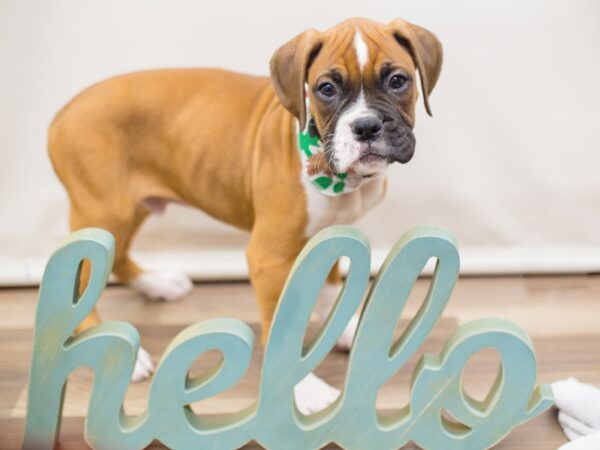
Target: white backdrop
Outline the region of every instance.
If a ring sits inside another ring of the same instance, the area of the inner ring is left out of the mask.
[[[370,236],[378,258],[410,225],[437,224],[451,228],[460,243],[464,272],[476,273],[600,271],[600,3],[596,0],[529,1],[353,0],[286,2],[279,0],[162,1],[0,0],[0,266],[0,284],[35,282],[49,253],[67,233],[67,199],[49,164],[45,148],[46,128],[55,111],[85,86],[112,75],[145,68],[191,66],[215,66],[266,75],[271,54],[281,44],[308,27],[324,29],[350,16],[364,16],[387,22],[399,15],[434,31],[444,44],[445,62],[439,83],[431,98],[435,118],[428,118],[419,104],[416,156],[410,164],[391,169],[389,194],[385,203],[358,224]],[[163,218],[152,218],[144,227],[133,248],[138,258],[153,266],[179,266],[201,278],[244,277],[246,235],[214,221],[194,210],[174,206]]]

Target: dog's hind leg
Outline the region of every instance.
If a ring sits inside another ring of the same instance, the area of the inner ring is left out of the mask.
[[[111,232],[115,238],[116,246],[113,273],[119,281],[130,286],[152,300],[158,300],[173,301],[181,299],[191,291],[193,284],[186,274],[173,271],[145,271],[136,264],[129,256],[128,252],[133,238],[137,230],[151,211],[145,204],[125,206],[123,204],[130,204],[121,198],[118,208],[103,211],[105,217],[99,217],[95,214],[79,212],[82,208],[77,209],[73,208],[71,214],[71,226],[73,230],[89,226],[101,227]]]
[[[127,253],[134,234],[148,213],[138,208],[119,208],[119,216],[103,211],[103,218],[94,214],[95,208],[77,208],[71,205],[70,227],[72,231],[87,227],[101,227],[112,233],[115,239],[115,256],[113,268],[113,272],[120,281],[128,282],[141,274],[142,270],[129,257]],[[140,347],[132,376],[132,381],[139,381],[150,376],[154,368],[150,355],[144,348]],[[101,322],[101,318],[96,308],[91,312],[74,331],[80,332]],[[91,268],[89,262],[84,260],[81,268],[79,284],[80,293],[84,291],[88,282]]]
[[[128,252],[133,236],[148,214],[144,209],[137,207],[131,202],[121,200],[119,207],[109,208],[104,208],[100,211],[93,205],[86,207],[71,205],[70,222],[70,227],[72,231],[87,227],[100,227],[110,232],[115,240],[115,251],[113,267],[113,274],[123,283],[129,283],[144,271],[129,257]],[[87,274],[82,270],[82,282]],[[102,203],[110,202],[110,200],[103,200]],[[85,283],[81,282],[81,287],[85,287]]]
[[[143,294],[148,298],[153,300],[176,301],[186,296],[193,289],[193,284],[189,277],[183,272],[171,271],[142,271],[138,268],[130,277],[130,270],[133,268],[128,265],[133,262],[130,260],[126,260],[122,268],[117,268],[115,274],[119,277],[118,271],[122,271],[124,275],[127,279],[125,280],[130,286]],[[167,201],[158,197],[150,197],[144,199],[142,209],[148,213],[148,211],[158,214],[162,214],[167,207]]]

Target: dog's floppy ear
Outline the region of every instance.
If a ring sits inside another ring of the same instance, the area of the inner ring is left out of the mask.
[[[278,49],[274,54],[270,62],[271,77],[276,91],[284,107],[299,119],[301,131],[305,127],[307,114],[305,105],[304,88],[309,67],[319,51],[322,44],[320,33],[313,29],[309,29],[296,37]]]
[[[432,115],[428,98],[438,79],[441,69],[443,57],[442,45],[435,35],[429,31],[423,28],[408,22],[402,19],[396,19],[388,26],[391,32],[398,43],[408,49],[418,70],[422,88],[425,107],[428,114]]]

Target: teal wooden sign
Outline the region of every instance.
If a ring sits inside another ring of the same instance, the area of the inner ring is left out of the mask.
[[[307,417],[299,413],[293,401],[294,386],[323,360],[363,300],[369,281],[370,249],[365,235],[352,227],[341,226],[325,229],[312,239],[298,257],[282,294],[265,352],[259,400],[244,411],[216,418],[196,415],[188,405],[217,394],[235,385],[249,367],[254,337],[249,327],[238,320],[218,319],[201,322],[184,329],[167,347],[151,383],[147,412],[134,417],[124,414],[123,403],[139,344],[138,332],[129,324],[118,322],[103,323],[73,337],[74,328],[94,307],[111,271],[114,245],[112,235],[100,229],[87,229],[74,233],[50,259],[43,278],[37,310],[24,443],[24,449],[51,449],[58,434],[65,383],[70,373],[79,366],[90,366],[94,372],[94,384],[85,425],[85,438],[94,449],[142,449],[156,439],[172,449],[234,450],[253,440],[271,450],[316,450],[333,441],[346,450],[395,450],[412,441],[424,449],[486,449],[498,442],[515,426],[538,415],[552,404],[551,389],[545,385],[536,387],[536,362],[532,344],[526,334],[513,323],[499,319],[483,319],[460,326],[446,343],[440,355],[425,354],[413,373],[410,404],[395,414],[382,417],[375,408],[378,390],[404,365],[424,341],[445,308],[458,276],[459,258],[453,238],[440,228],[416,228],[404,235],[392,249],[370,289],[351,351],[344,389],[336,402],[323,411]],[[307,325],[319,292],[332,265],[343,255],[351,260],[348,276],[335,306],[323,328],[309,345],[303,345]],[[461,374],[470,356],[484,347],[496,349],[502,362],[497,378],[483,402],[468,396],[461,386]],[[438,260],[425,302],[399,339],[393,341],[395,326],[415,281],[430,257]],[[192,378],[187,374],[194,361],[208,350],[222,351],[223,361],[205,374]],[[79,297],[77,282],[81,260],[90,259],[92,270],[87,290]],[[456,420],[449,420],[442,410],[446,411]]]

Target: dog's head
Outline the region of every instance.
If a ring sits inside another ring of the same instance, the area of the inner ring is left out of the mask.
[[[276,51],[271,61],[271,76],[277,93],[283,105],[299,119],[301,129],[305,126],[308,112],[314,119],[316,128],[324,143],[326,157],[331,171],[335,173],[349,172],[365,177],[381,174],[390,162],[406,163],[413,157],[415,140],[412,130],[414,126],[416,101],[418,97],[416,75],[418,71],[426,110],[431,115],[428,98],[438,78],[442,63],[442,47],[437,38],[429,31],[400,19],[386,25],[363,19],[350,19],[323,33],[310,29],[296,37]],[[310,112],[306,111],[305,93],[310,100]]]

